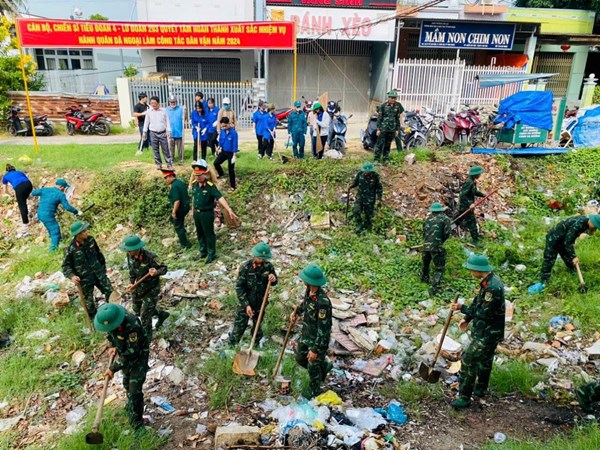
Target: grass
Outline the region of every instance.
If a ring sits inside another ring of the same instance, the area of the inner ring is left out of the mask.
[[[600,448],[600,431],[597,424],[588,424],[590,425],[579,426],[570,434],[552,438],[544,442],[522,441],[509,438],[506,442],[500,445],[494,443],[490,443],[484,446],[482,450],[494,450],[500,448],[504,450],[590,450]]]
[[[518,394],[526,396],[534,395],[532,390],[539,382],[544,381],[547,377],[541,369],[532,369],[531,364],[526,362],[512,360],[502,365],[495,365],[492,371],[489,388],[492,392],[501,397],[511,394]]]

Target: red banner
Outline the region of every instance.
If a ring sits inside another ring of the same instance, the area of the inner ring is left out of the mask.
[[[56,48],[99,47],[114,48],[227,49],[293,49],[295,45],[294,26],[293,22],[245,22],[223,23],[151,23],[129,22],[56,20],[33,19],[16,19],[21,47]]]

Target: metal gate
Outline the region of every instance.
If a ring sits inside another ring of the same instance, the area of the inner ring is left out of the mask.
[[[480,74],[492,74],[496,73],[519,74],[524,71],[513,67],[467,66],[465,60],[442,60],[406,59],[397,61],[394,73],[392,86],[399,91],[402,104],[408,110],[412,110],[425,107],[439,114],[443,114],[452,108],[459,109],[462,104],[485,105],[492,105],[498,102],[501,98],[520,91],[522,87],[522,82],[494,88],[480,88],[476,76]]]
[[[536,53],[533,63],[533,73],[558,73],[559,75],[550,78],[547,84],[547,89],[553,91],[556,97],[564,97],[567,93],[570,77],[574,53],[560,52],[545,52],[541,53]]]
[[[145,92],[150,97],[155,95],[159,97],[162,106],[166,107],[169,96],[174,95],[180,104],[186,107],[189,118],[194,107],[195,94],[198,90],[204,94],[204,99],[214,98],[217,105],[220,106],[223,98],[228,97],[231,101],[231,107],[238,115],[238,128],[251,128],[251,118],[254,108],[252,82],[212,82],[182,81],[170,79],[130,79],[129,82],[132,105],[138,104],[138,93]],[[185,124],[187,129],[191,126],[188,119]]]

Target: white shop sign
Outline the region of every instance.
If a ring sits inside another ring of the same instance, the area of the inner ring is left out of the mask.
[[[267,7],[271,20],[295,21],[297,25],[297,38],[312,38],[340,40],[361,40],[390,42],[394,40],[395,25],[394,14],[389,11],[362,9],[349,9],[286,7]],[[392,17],[392,19],[381,23],[373,24],[379,20]]]

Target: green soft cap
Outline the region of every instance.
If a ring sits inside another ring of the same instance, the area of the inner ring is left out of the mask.
[[[123,306],[111,303],[108,303],[101,306],[98,310],[94,320],[94,325],[97,330],[103,332],[109,332],[114,330],[121,325],[126,315],[126,311]]]
[[[319,102],[315,102],[314,104],[313,102],[312,111],[318,110],[317,109],[321,108],[321,104]]]
[[[315,286],[320,287],[325,285],[327,281],[325,276],[321,268],[312,264],[307,266],[301,271],[299,275],[302,281],[306,283],[311,286]]]
[[[375,171],[375,167],[373,163],[371,162],[365,162],[363,165],[361,170],[364,172],[373,172]]]
[[[588,218],[592,223],[592,224],[596,229],[600,229],[600,215],[589,215]]]
[[[397,92],[393,90],[390,90],[387,94],[387,96],[393,98],[397,98]]]
[[[272,254],[270,249],[268,245],[264,242],[260,242],[254,246],[252,250],[252,255],[255,257],[263,259],[270,259],[272,258]]]
[[[476,176],[482,174],[484,171],[483,167],[479,166],[474,166],[472,167],[471,167],[468,173],[469,176]]]
[[[134,251],[144,248],[145,244],[138,235],[130,235],[130,236],[126,236],[123,240],[122,244],[119,248],[123,251]]]
[[[432,212],[444,212],[446,209],[442,204],[438,202],[435,202],[430,206],[429,211]]]
[[[489,263],[487,257],[483,255],[472,254],[467,261],[463,266],[465,268],[469,270],[480,272],[489,272],[493,271],[493,267]]]
[[[61,178],[59,179],[57,179],[55,183],[56,186],[60,186],[66,188],[67,190],[70,186],[65,179]]]
[[[75,237],[76,236],[80,233],[90,228],[90,224],[86,222],[82,221],[76,221],[71,225],[70,230],[71,236]]]

